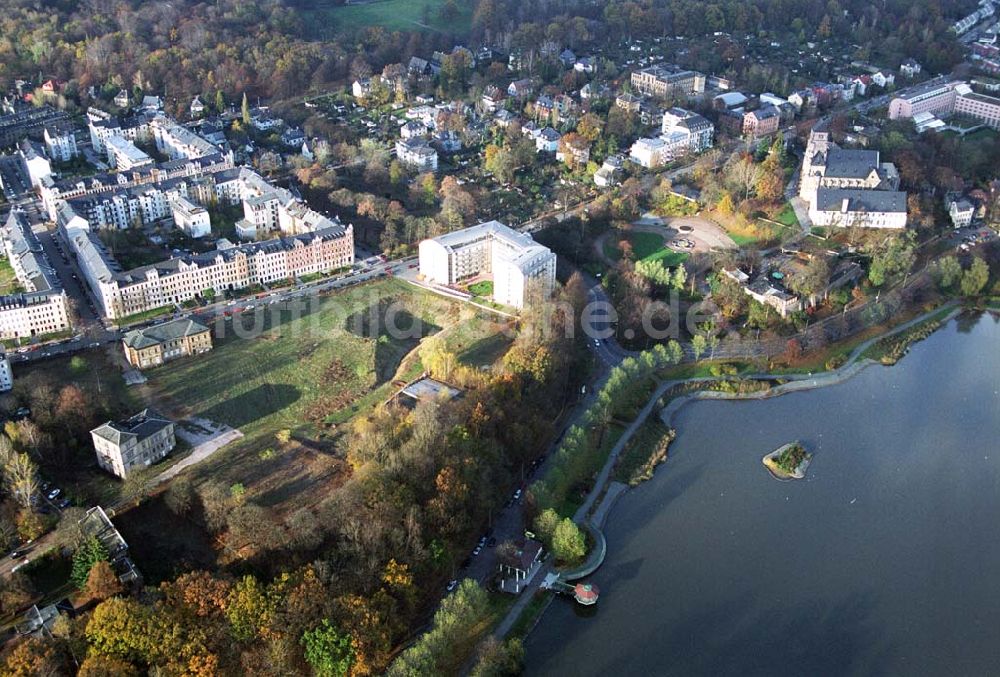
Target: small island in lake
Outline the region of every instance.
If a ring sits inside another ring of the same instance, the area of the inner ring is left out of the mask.
[[[812,457],[799,442],[796,441],[785,445],[764,456],[762,460],[763,464],[776,479],[783,480],[800,479],[804,478],[806,469]]]

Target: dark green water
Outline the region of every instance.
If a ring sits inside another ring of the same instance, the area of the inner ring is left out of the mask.
[[[955,320],[915,348],[895,367],[872,366],[845,384],[758,402],[697,402],[682,409],[674,419],[679,432],[668,460],[651,481],[625,495],[613,509],[606,530],[610,557],[593,578],[602,591],[596,611],[583,611],[566,599],[555,600],[527,642],[529,675],[980,675],[1000,673],[1000,325],[994,317]],[[793,439],[800,439],[815,453],[805,481],[782,483],[771,478],[761,464],[762,455]]]

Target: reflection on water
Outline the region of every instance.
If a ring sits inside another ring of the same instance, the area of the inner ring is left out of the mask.
[[[639,674],[705,675],[752,674],[987,674],[1000,665],[1000,586],[995,584],[1000,559],[1000,326],[995,317],[957,320],[916,346],[895,368],[872,367],[848,382],[834,387],[757,402],[700,402],[686,407],[676,417],[679,433],[668,461],[651,481],[622,497],[606,525],[610,557],[593,579],[602,591],[596,610],[556,600],[528,640],[528,674],[574,675]],[[762,455],[797,438],[814,453],[806,481],[776,483],[761,464]]]

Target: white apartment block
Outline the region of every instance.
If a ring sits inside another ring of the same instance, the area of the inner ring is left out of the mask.
[[[123,120],[95,111],[88,112],[90,137],[95,151],[104,152],[109,139],[119,137],[134,143],[154,142],[159,151],[167,155],[171,160],[184,159],[195,159],[221,153],[220,149],[207,140],[154,109]],[[231,154],[227,153],[230,163],[232,160]]]
[[[13,386],[13,375],[10,363],[5,353],[0,353],[0,392],[9,392]]]
[[[664,113],[661,128],[662,136],[671,148],[670,152],[673,159],[689,152],[696,153],[702,152],[712,147],[714,140],[714,125],[702,116],[687,110],[674,107]]]
[[[195,239],[211,235],[211,222],[209,213],[205,208],[193,203],[185,197],[179,196],[171,200],[170,204],[175,226]]]
[[[664,113],[661,126],[661,135],[656,138],[642,138],[636,141],[631,148],[630,155],[633,161],[645,168],[655,168],[690,153],[699,153],[712,147],[714,140],[714,125],[701,115],[676,107]]]
[[[397,158],[402,165],[414,171],[437,171],[438,165],[438,152],[425,141],[419,138],[412,138],[398,140],[395,147]]]
[[[98,115],[99,111],[88,111],[90,137],[94,150],[99,153],[106,153],[106,144],[108,139],[115,137],[120,137],[132,142],[146,143],[153,140],[149,124],[150,117],[146,115],[138,115],[122,121],[115,117]]]
[[[448,286],[479,276],[491,277],[494,284],[493,297],[495,302],[517,308],[523,308],[529,297],[535,290],[546,298],[551,294],[555,284],[556,255],[550,250],[534,241],[530,235],[516,231],[495,220],[422,241],[419,245],[419,267],[422,278],[428,283]]]
[[[61,287],[57,276],[45,257],[41,246],[33,232],[23,210],[13,209],[0,233],[4,252],[24,292],[0,297],[0,339],[26,338],[63,331],[70,327],[67,295]]]
[[[25,170],[30,180],[32,188],[40,188],[44,180],[51,176],[51,164],[49,160],[45,155],[40,145],[32,141],[26,139],[21,141],[18,147],[18,155]]]
[[[49,177],[42,180],[40,188],[42,202],[51,220],[57,220],[59,207],[64,201],[79,198],[91,198],[102,199],[109,195],[151,187],[160,187],[171,181],[183,181],[188,185],[189,196],[206,203],[210,201],[214,192],[218,199],[234,203],[239,202],[238,189],[234,198],[230,196],[230,185],[239,177],[233,167],[231,154],[217,153],[211,156],[184,161],[177,161],[147,166],[127,172],[105,173],[86,177],[57,180]],[[195,195],[204,188],[204,195]]]
[[[667,149],[667,143],[660,137],[653,138],[639,138],[631,147],[630,152],[630,156],[633,161],[645,168],[656,168],[666,163]]]
[[[78,155],[78,151],[75,135],[71,129],[60,129],[56,127],[46,126],[43,133],[46,150],[51,159],[60,162],[68,162]]]
[[[153,164],[153,159],[130,141],[119,136],[112,136],[105,140],[108,161],[111,167],[119,171],[128,171],[136,168],[148,166]]]
[[[351,266],[354,261],[353,227],[325,219],[329,226],[313,232],[175,258],[123,272],[97,236],[83,220],[69,219],[72,209],[60,211],[59,227],[71,251],[75,254],[82,273],[98,301],[103,316],[116,319],[168,305],[179,304],[192,299],[208,289],[220,293],[315,273],[323,273]]]
[[[151,121],[150,127],[157,149],[173,160],[180,159],[193,159],[210,155],[218,152],[218,148],[204,138],[164,116],[158,116]]]

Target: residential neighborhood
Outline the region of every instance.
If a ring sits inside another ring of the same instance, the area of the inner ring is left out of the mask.
[[[911,4],[750,2],[453,0],[249,3],[157,0],[100,7],[75,3],[10,4],[0,50],[0,506],[0,674],[256,675],[787,674],[891,673],[987,674],[1000,658],[989,635],[1000,605],[980,572],[996,563],[987,547],[996,465],[987,436],[996,426],[995,322],[1000,304],[1000,23],[995,0]],[[818,599],[845,618],[809,632],[800,614]],[[969,520],[961,535],[923,518],[930,495],[940,524]],[[856,612],[875,585],[879,604]],[[953,552],[945,579],[934,566]]]

